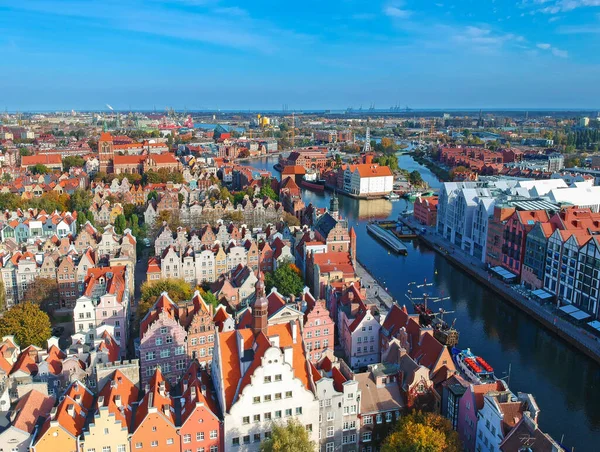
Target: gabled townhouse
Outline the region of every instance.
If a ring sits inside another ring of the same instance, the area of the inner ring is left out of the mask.
[[[170,396],[170,386],[158,367],[145,386],[145,393],[136,410],[134,420],[133,431],[130,437],[130,451],[152,451],[179,452],[181,447],[181,440],[178,434],[174,399]]]
[[[90,412],[93,412],[93,418],[88,421],[80,438],[79,451],[105,451],[126,452],[130,451],[129,435],[132,431],[133,423],[133,411],[138,399],[138,388],[119,370],[115,370],[110,379],[99,391],[95,406]]]
[[[201,450],[208,452],[217,452],[226,450],[222,446],[223,426],[219,407],[209,374],[193,360],[181,381],[181,409],[179,429],[179,435],[181,439],[181,452],[189,452]]]
[[[345,371],[346,375],[340,370],[345,364],[334,357],[332,352],[328,351],[317,363],[311,363],[311,372],[315,383],[316,393],[319,400],[319,450],[358,451],[358,436],[360,427],[359,412],[360,414],[361,393],[358,382],[351,378],[347,378],[349,371]]]
[[[14,452],[29,452],[31,444],[46,417],[48,417],[55,403],[55,399],[32,388],[27,394],[20,398],[16,404],[8,413],[8,420],[9,424],[0,432],[0,445],[7,450]]]
[[[270,435],[272,422],[295,417],[310,433],[311,439],[317,441],[318,403],[314,393],[314,384],[302,343],[299,321],[270,325],[268,321],[268,301],[265,295],[262,273],[256,286],[256,299],[252,311],[252,327],[217,334],[211,374],[217,397],[224,419],[224,449],[257,451],[261,441]]]
[[[160,296],[141,322],[140,331],[140,344],[139,348],[142,386],[148,383],[155,373],[155,369],[160,368],[160,377],[175,384],[188,365],[186,331],[179,321],[178,306],[169,297],[165,291]]]
[[[350,291],[348,295],[347,303],[339,306],[338,321],[338,332],[340,344],[343,349],[351,368],[356,369],[377,363],[380,359],[379,343],[380,317],[379,311],[376,306],[367,302],[360,298],[354,298],[354,292]]]
[[[54,452],[59,450],[66,452],[79,452],[79,447],[78,440],[83,431],[88,414],[93,408],[94,395],[81,383],[76,381],[69,386],[61,401],[57,407],[51,411],[50,415],[41,428],[31,448],[32,452]]]

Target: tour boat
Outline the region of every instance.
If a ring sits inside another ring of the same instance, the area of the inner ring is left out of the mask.
[[[480,384],[495,381],[494,369],[482,358],[473,354],[469,348],[462,350],[455,348],[452,349],[453,358],[460,371],[467,376],[470,381],[476,384]]]
[[[403,253],[405,254],[409,251],[399,238],[398,238],[391,232],[381,227],[378,223],[373,221],[368,223],[366,227],[368,231],[394,251],[398,253]]]
[[[390,194],[385,195],[385,198],[391,201],[394,200],[399,200],[400,198],[400,196],[394,192],[388,193]]]

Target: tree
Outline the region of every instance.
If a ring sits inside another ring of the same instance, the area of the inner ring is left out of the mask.
[[[92,199],[90,190],[76,189],[71,196],[69,200],[69,205],[71,212],[78,211],[87,211],[90,207]]]
[[[185,197],[182,193],[178,193],[178,199],[179,207],[181,207],[182,206],[185,199]]]
[[[150,191],[147,197],[148,201],[153,200],[158,200],[158,194],[156,190],[151,190],[153,191]]]
[[[6,298],[5,287],[3,281],[0,280],[0,313],[4,312],[6,308]]]
[[[421,175],[419,171],[415,170],[409,174],[409,182],[414,186],[420,186],[423,182],[422,176]]]
[[[314,452],[316,445],[310,440],[308,430],[296,419],[287,420],[287,424],[275,423],[272,426],[271,436],[260,443],[260,452]]]
[[[212,305],[215,309],[219,306],[219,302],[215,295],[209,290],[204,290],[203,288],[199,288],[200,293],[203,299],[208,305]]]
[[[124,215],[120,214],[116,216],[114,224],[116,234],[123,234],[123,233],[127,226],[127,221]]]
[[[271,185],[271,179],[269,178],[263,178],[261,182],[260,195],[262,197],[268,197],[275,201],[279,201],[279,197],[277,194],[273,189]]]
[[[274,272],[265,274],[265,283],[267,291],[271,290],[274,286],[280,294],[288,295],[289,294],[299,295],[302,291],[304,287],[304,282],[296,266],[291,263],[284,263],[277,268]]]
[[[78,156],[67,156],[62,159],[63,168],[65,171],[69,171],[71,167],[82,167],[85,165],[85,161],[82,157]]]
[[[43,347],[51,335],[51,324],[48,315],[44,312],[36,305],[30,302],[24,302],[10,308],[4,315],[0,324],[0,336],[10,335],[14,335],[17,342],[22,348],[32,345]]]
[[[24,147],[20,147],[22,148],[19,148],[19,153],[21,157],[25,156],[29,156],[33,155],[33,152],[30,150]]]
[[[444,417],[433,413],[427,413],[416,411],[406,416],[402,417],[392,432],[386,439],[382,447],[382,452],[459,452],[463,449],[457,433],[453,430],[450,421]]]
[[[23,296],[24,300],[35,304],[40,307],[41,310],[51,316],[59,306],[59,297],[60,299],[59,288],[56,279],[52,278],[37,277],[29,284]]]
[[[300,226],[300,220],[295,216],[287,212],[284,212],[282,216],[282,220],[289,226]]]
[[[153,281],[147,281],[141,285],[141,298],[136,311],[137,318],[141,321],[153,305],[162,292],[167,292],[172,301],[177,302],[190,299],[193,294],[190,285],[182,279],[174,279],[169,278]]]
[[[41,174],[46,174],[50,171],[48,167],[42,164],[37,164],[28,168],[30,169],[30,170],[32,174],[40,175]]]

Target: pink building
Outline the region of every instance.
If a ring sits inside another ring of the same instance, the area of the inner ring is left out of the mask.
[[[140,364],[142,387],[150,381],[156,368],[160,367],[165,379],[175,384],[188,365],[186,334],[186,330],[180,323],[178,317],[178,307],[169,297],[167,293],[163,292],[141,322],[140,331]]]
[[[484,395],[491,391],[502,391],[507,389],[503,380],[497,380],[496,382],[485,384],[476,385],[470,384],[466,391],[459,401],[458,420],[458,424],[457,431],[464,447],[464,452],[475,452],[477,428],[478,416],[478,411],[483,408],[484,402]]]
[[[437,220],[437,215],[438,197],[429,196],[431,197],[419,197],[415,200],[414,205],[414,218],[422,224],[428,226],[436,226]]]
[[[93,268],[88,269],[87,275],[84,284],[85,290],[84,295],[91,299],[94,306],[96,326],[108,325],[114,327],[114,337],[121,345],[121,353],[123,357],[126,352],[126,346],[128,338],[128,330],[130,311],[127,268],[122,266],[111,267]]]
[[[307,359],[311,362],[315,363],[319,361],[325,350],[330,349],[333,351],[334,345],[334,324],[326,307],[325,300],[314,300],[310,293],[306,293],[305,298],[307,303],[307,307],[305,314],[304,328],[302,333],[307,352]]]

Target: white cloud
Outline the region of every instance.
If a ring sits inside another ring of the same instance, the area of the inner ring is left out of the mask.
[[[552,50],[551,50],[553,55],[562,58],[568,58],[569,55],[567,51],[556,48],[552,48]]]
[[[547,4],[549,5],[539,9],[537,11],[546,14],[556,14],[562,12],[568,12],[579,8],[590,7],[600,7],[600,0],[534,0],[532,4],[541,5]]]
[[[412,15],[412,11],[401,9],[400,7],[396,6],[386,6],[383,11],[386,16],[394,18],[402,18],[402,19],[410,17]]]
[[[547,50],[551,48],[551,45],[547,43],[538,43],[537,46],[540,49]]]

